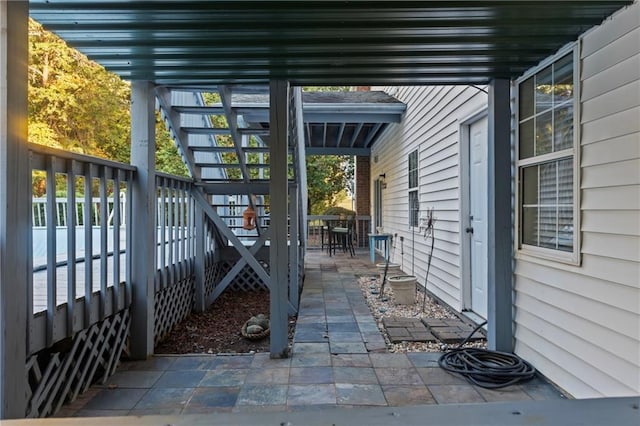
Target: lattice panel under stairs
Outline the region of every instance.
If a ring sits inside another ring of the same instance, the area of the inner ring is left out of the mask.
[[[194,303],[194,297],[195,277],[192,275],[160,291],[155,293],[155,319],[154,342],[156,345],[172,330],[174,326],[183,320],[191,313]]]
[[[216,285],[221,279],[221,271],[220,264],[215,262],[213,255],[208,255],[205,261],[205,300],[208,300],[214,290]]]
[[[267,285],[262,281],[254,270],[247,264],[236,276],[227,288],[233,291],[249,291],[264,290],[268,289]],[[216,284],[227,274],[229,270],[235,266],[235,261],[222,261],[218,263],[220,271],[218,280],[216,280]],[[259,261],[267,273],[269,273],[269,266],[267,262]]]
[[[28,381],[27,408],[26,417],[45,417],[55,414],[65,402],[73,401],[93,383],[99,381],[103,383],[115,372],[129,335],[130,323],[129,309],[125,309],[102,321],[93,325],[89,328],[79,332],[71,339],[63,341],[28,358],[26,366]]]

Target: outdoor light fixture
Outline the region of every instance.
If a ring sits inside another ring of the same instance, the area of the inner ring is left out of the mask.
[[[386,177],[386,173],[383,173],[379,175],[379,180],[381,181],[381,185],[382,189],[386,189],[387,185],[385,181]]]

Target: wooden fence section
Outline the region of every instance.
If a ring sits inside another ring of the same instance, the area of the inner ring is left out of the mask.
[[[32,254],[28,267],[35,272],[27,276],[28,292],[27,357],[24,376],[28,378],[27,417],[42,417],[54,414],[64,402],[73,400],[96,381],[104,382],[115,371],[122,353],[127,351],[132,319],[131,261],[133,248],[132,233],[132,184],[137,172],[132,166],[33,145],[29,145],[34,193],[24,197],[24,202],[30,202],[33,225],[29,238],[33,247],[36,234],[43,246],[36,259]],[[156,246],[154,285],[154,340],[156,344],[178,323],[195,310],[205,309],[220,291],[219,284],[241,258],[252,240],[241,232],[236,237],[229,222],[238,222],[240,217],[221,218],[190,180],[158,173],[155,180],[157,200],[155,235],[150,235],[148,243]],[[261,272],[246,264],[227,285],[236,290],[249,290],[266,287],[263,278],[269,274],[268,245],[263,244],[267,234],[255,250]],[[293,266],[289,274],[301,273],[301,264],[295,270]]]
[[[27,417],[44,417],[55,413],[65,401],[73,400],[97,380],[106,380],[116,369],[121,353],[125,349],[130,327],[129,307],[131,303],[130,274],[130,219],[129,186],[135,174],[135,168],[127,165],[51,149],[30,144],[30,155],[34,191],[44,191],[45,203],[31,201],[34,225],[46,227],[46,247],[40,267],[45,278],[36,280],[33,274],[27,274],[27,358],[25,362],[25,376],[28,380]],[[46,310],[34,313],[37,298],[46,300]],[[96,207],[89,216],[86,208],[78,209],[79,204]],[[63,256],[59,254],[58,245],[65,245]],[[118,200],[123,199],[124,203],[109,203],[110,198]],[[30,269],[34,269],[33,254],[29,260]],[[29,202],[33,195],[29,193],[24,202]],[[33,231],[28,237],[33,243]],[[66,201],[66,205],[59,202],[61,198]]]
[[[81,220],[81,226],[77,226],[77,215],[66,215],[66,233],[63,242],[67,249],[63,260],[56,255],[59,235],[55,221],[45,222],[47,239],[46,256],[46,287],[34,287],[33,276],[29,277],[28,294],[29,342],[28,353],[32,354],[101,321],[128,306],[130,302],[130,295],[126,286],[129,267],[127,257],[109,256],[110,252],[126,251],[129,240],[126,228],[130,214],[129,208],[122,212],[120,203],[113,204],[112,211],[108,211],[108,198],[128,198],[128,187],[136,170],[131,166],[34,145],[30,145],[34,186],[45,187],[47,217],[56,217],[57,199],[66,198],[68,212],[77,210],[77,199],[83,199],[85,205],[91,205],[96,197],[99,201],[99,210],[94,220]],[[33,315],[34,295],[37,290],[39,298],[45,296],[47,309],[41,314]],[[83,239],[84,251],[77,248],[78,232]],[[64,303],[59,303],[59,293],[64,295]],[[79,276],[80,268],[83,274]]]

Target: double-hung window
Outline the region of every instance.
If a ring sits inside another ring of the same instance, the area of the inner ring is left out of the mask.
[[[408,157],[408,186],[409,190],[408,194],[409,222],[409,226],[418,226],[419,207],[418,188],[418,150],[413,150]]]
[[[518,239],[520,252],[563,261],[577,262],[579,249],[577,223],[579,212],[577,205],[577,181],[578,177],[576,155],[577,143],[577,113],[578,99],[576,91],[576,61],[574,50],[555,57],[553,61],[542,66],[518,81],[518,157],[517,161],[518,175]]]

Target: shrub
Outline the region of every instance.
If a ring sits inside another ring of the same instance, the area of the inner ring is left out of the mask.
[[[355,216],[356,212],[343,207],[335,206],[326,209],[323,213],[325,215],[340,215],[351,216]]]

